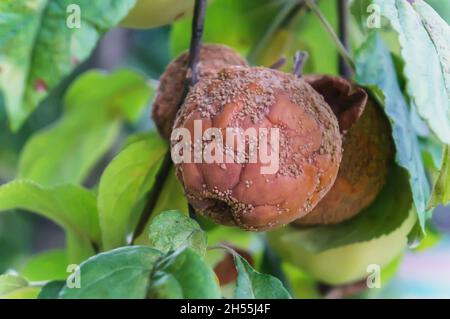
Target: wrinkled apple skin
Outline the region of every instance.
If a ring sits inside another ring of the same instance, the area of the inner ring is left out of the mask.
[[[120,24],[122,27],[138,29],[146,29],[153,28],[169,24],[183,17],[190,15],[193,10],[195,0],[138,0],[134,8],[130,11],[128,15]]]
[[[373,101],[369,99],[363,89],[340,77],[322,76],[305,76],[306,81],[324,97],[335,113],[339,121],[340,130],[343,134],[343,156],[336,182],[331,189],[310,214],[296,221],[297,225],[318,225],[337,224],[353,217],[369,206],[376,198],[385,184],[394,155],[394,149],[391,137],[391,129],[387,118],[380,107]]]
[[[379,265],[383,272],[383,267],[388,265],[406,249],[407,245],[407,236],[416,221],[416,216],[414,212],[411,212],[407,220],[395,231],[382,237],[365,242],[352,244],[324,251],[319,253],[308,252],[300,243],[295,241],[295,232],[300,231],[294,227],[290,226],[286,228],[273,231],[268,233],[268,239],[270,244],[283,260],[303,270],[320,282],[331,285],[340,285],[358,281],[365,279],[370,273],[367,272],[368,265],[373,264]]]
[[[282,226],[309,213],[330,189],[334,183],[342,156],[342,142],[337,119],[329,106],[319,94],[305,81],[293,75],[265,68],[252,68],[233,66],[221,70],[216,77],[201,79],[191,90],[175,120],[174,129],[186,129],[190,134],[190,140],[181,142],[192,151],[196,141],[202,141],[200,146],[204,148],[222,141],[211,139],[202,140],[195,136],[195,121],[201,122],[203,131],[213,126],[223,132],[229,129],[278,129],[279,152],[276,159],[278,169],[274,172],[263,174],[260,169],[264,166],[259,157],[256,162],[237,163],[233,161],[226,163],[194,163],[190,154],[190,163],[183,162],[177,164],[177,174],[184,187],[188,200],[197,212],[222,225],[237,226],[248,231],[262,231]],[[176,134],[171,139],[173,150],[180,141]],[[234,144],[232,136],[228,141],[225,132],[224,141],[226,145]],[[250,157],[247,139],[244,154],[244,158]],[[224,157],[229,155],[223,149],[216,153]],[[267,145],[269,141],[261,141]],[[259,149],[265,145],[258,145]]]
[[[188,69],[189,52],[187,51],[181,54],[170,63],[160,78],[160,82],[153,105],[152,112],[152,117],[159,132],[162,137],[169,140],[171,135],[172,129],[181,100],[183,98],[185,82],[190,73]],[[247,66],[247,62],[236,52],[233,49],[223,45],[215,44],[203,44],[200,53],[200,59],[197,68],[198,78],[215,76],[220,70],[228,66]]]

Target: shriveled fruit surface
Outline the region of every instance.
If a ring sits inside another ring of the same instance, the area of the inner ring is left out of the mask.
[[[195,0],[138,0],[134,8],[129,13],[127,17],[119,24],[123,27],[140,29],[153,28],[172,23],[177,20],[190,15],[194,7]]]
[[[165,138],[169,140],[174,122],[183,95],[184,85],[187,78],[189,53],[185,52],[170,63],[161,77],[159,86],[153,107],[152,116],[160,134]],[[215,75],[219,71],[225,67],[234,65],[241,66],[247,66],[247,62],[237,53],[232,49],[223,45],[207,44],[202,46],[200,53],[200,60],[198,64],[198,74],[200,78]]]
[[[336,182],[327,194],[314,209],[311,213],[295,222],[300,225],[319,225],[339,223],[356,215],[373,202],[381,190],[385,183],[391,162],[393,158],[393,145],[391,139],[390,126],[388,121],[379,106],[370,100],[362,89],[355,87],[343,78],[323,76],[306,77],[306,79],[318,92],[322,94],[337,116],[343,136],[343,156]]]
[[[341,136],[336,118],[328,104],[309,84],[293,75],[265,68],[229,67],[219,72],[217,77],[204,78],[191,90],[176,120],[174,128],[186,128],[194,137],[194,120],[200,120],[203,132],[211,127],[220,129],[224,138],[223,145],[233,145],[233,141],[227,140],[226,129],[270,128],[279,128],[279,170],[271,174],[262,174],[261,169],[264,165],[259,156],[256,163],[188,163],[177,164],[177,173],[184,187],[188,200],[196,210],[220,224],[235,225],[247,230],[258,231],[266,230],[286,224],[309,213],[332,186],[336,178],[341,158]],[[204,139],[201,144],[204,149],[214,143],[220,143],[216,138]],[[245,158],[250,158],[250,143],[246,139]],[[233,155],[228,149],[220,155],[228,157]],[[172,142],[172,152],[174,146],[179,140],[175,138]],[[188,146],[194,148],[193,137]],[[273,150],[275,145],[265,145]]]

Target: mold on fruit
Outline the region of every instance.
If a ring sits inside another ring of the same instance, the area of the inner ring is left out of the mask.
[[[336,114],[343,137],[343,156],[336,181],[331,189],[310,214],[296,221],[296,225],[317,225],[336,224],[355,216],[371,204],[384,186],[393,157],[393,146],[389,122],[381,109],[375,102],[368,98],[363,89],[353,85],[343,78],[326,76],[307,76],[306,81],[312,85],[324,98]]]
[[[185,83],[189,76],[188,71],[188,66],[189,52],[184,52],[168,65],[160,79],[160,83],[153,106],[152,115],[154,121],[161,136],[167,139],[170,138],[172,127],[184,93]],[[237,53],[232,49],[223,45],[207,44],[202,46],[200,53],[200,59],[197,70],[200,78],[204,77],[213,76],[219,71],[225,67],[234,65],[241,66],[247,66],[247,62]]]
[[[185,142],[189,151],[199,149],[204,150],[214,144],[223,145],[220,156],[227,161],[223,163],[207,163],[195,160],[194,156],[188,155],[190,161],[176,164],[178,176],[184,187],[188,200],[198,213],[205,215],[219,224],[237,226],[250,231],[260,231],[272,229],[289,223],[309,213],[329,190],[334,183],[340,165],[342,141],[337,119],[323,97],[302,79],[296,76],[267,68],[229,67],[219,72],[216,77],[205,77],[191,90],[177,116],[171,141],[173,158],[175,146],[181,143],[180,136],[175,133],[181,129],[189,132],[190,140]],[[229,145],[235,145],[235,140],[227,136],[230,129],[241,131],[252,129],[259,131],[275,129],[278,134],[278,141],[268,139],[257,146],[259,151],[263,146],[271,152],[277,149],[278,171],[268,174],[261,173],[264,164],[260,155],[255,163],[247,161],[252,155],[250,150],[254,150],[251,139],[245,138],[245,147],[242,155]],[[209,129],[218,129],[225,137],[223,141],[210,137],[204,137]],[[243,163],[227,160],[231,158],[236,159],[239,155],[246,159]],[[200,125],[203,138],[194,137]]]

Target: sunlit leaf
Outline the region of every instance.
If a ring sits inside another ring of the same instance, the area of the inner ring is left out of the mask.
[[[63,289],[66,284],[66,281],[51,281],[46,284],[41,290],[38,296],[38,299],[58,299],[60,291]]]
[[[91,244],[100,242],[100,233],[95,196],[89,191],[81,187],[70,185],[65,185],[51,188],[43,187],[33,182],[23,180],[19,180],[0,186],[0,213],[14,209],[21,209],[36,213],[53,221],[62,227],[76,238],[79,248],[77,249],[90,252]]]
[[[280,280],[272,276],[266,274],[262,274],[253,269],[246,260],[236,253],[234,253],[234,259],[238,275],[235,296],[236,299],[290,299],[291,297],[287,290],[283,286]]]
[[[365,242],[382,236],[390,233],[399,228],[407,218],[412,205],[412,201],[411,194],[408,183],[408,178],[403,170],[400,167],[396,167],[391,170],[386,184],[374,202],[367,208],[355,217],[349,220],[336,225],[324,226],[302,230],[298,229],[293,235],[296,241],[308,251],[319,252],[338,247],[361,242]]]
[[[32,299],[36,298],[41,288],[35,287],[31,287],[28,281],[21,277],[16,275],[12,275],[6,274],[8,275],[0,275],[0,299]]]
[[[17,130],[43,99],[47,97],[48,93],[82,61],[88,58],[99,37],[122,20],[135,3],[135,0],[105,0],[101,1],[79,0],[2,0],[0,4],[0,62],[0,105],[5,104],[10,120],[10,125],[13,130]],[[77,10],[80,15],[80,28],[72,26],[71,22],[77,19]]]
[[[71,289],[67,287],[63,287],[59,296],[64,299],[119,299],[123,298],[138,299],[142,299],[146,297],[152,271],[157,260],[164,255],[156,250],[148,247],[138,246],[132,247],[125,247],[97,255],[80,264],[81,287],[76,289]]]
[[[449,49],[450,29],[443,26],[443,21],[438,19],[437,15],[432,15],[432,9],[421,1],[414,1],[415,5],[423,16],[419,15],[410,2],[402,0],[374,0],[381,7],[381,13],[388,18],[393,28],[398,34],[399,41],[402,48],[401,52],[405,65],[404,73],[407,79],[407,91],[420,116],[427,122],[439,139],[445,143],[450,144],[450,97],[448,88],[449,80],[449,74],[448,69],[450,65],[448,59]],[[425,26],[421,18],[425,19]]]
[[[396,148],[396,160],[399,165],[407,170],[409,174],[410,185],[416,209],[422,229],[424,229],[426,214],[426,208],[430,194],[430,188],[425,171],[418,142],[417,137],[410,121],[410,116],[407,103],[400,90],[391,56],[388,50],[378,34],[374,32],[358,51],[356,55],[357,75],[357,81],[362,85],[369,86],[373,93],[384,106],[384,110],[391,123],[393,137]]]
[[[450,26],[427,4],[423,1],[416,1],[412,3],[414,8],[421,18],[422,22],[430,37],[433,43],[439,59],[441,66],[448,98],[450,100]],[[448,113],[450,111],[450,101],[449,103]]]
[[[206,234],[202,230],[196,221],[185,215],[177,211],[167,211],[154,218],[149,230],[149,237],[151,246],[165,253],[176,250],[184,246],[188,246],[202,255],[205,253],[207,242]]]
[[[165,142],[158,137],[156,133],[145,139],[131,144],[115,157],[106,169],[101,177],[98,196],[98,203],[102,233],[103,243],[105,249],[110,249],[122,246],[127,243],[127,236],[130,232],[136,221],[136,216],[139,217],[141,211],[135,212],[134,210],[147,193],[152,188],[157,170],[166,151],[167,147]]]
[[[70,88],[65,98],[66,111],[60,120],[38,132],[28,141],[21,154],[19,165],[19,177],[32,180],[41,184],[49,186],[67,183],[79,183],[83,182],[93,167],[111,147],[118,135],[121,123],[125,120],[131,122],[137,119],[148,102],[152,91],[145,78],[140,74],[127,70],[121,70],[108,74],[97,71],[91,71],[81,76]]]
[[[196,252],[188,248],[177,252],[167,257],[167,261],[156,269],[149,292],[149,297],[154,298],[173,298],[196,299],[217,299],[221,298],[221,294],[218,282],[212,269],[208,266],[200,255]]]
[[[435,207],[439,205],[447,205],[450,201],[450,146],[446,146],[444,154],[444,159],[442,167],[437,181],[435,185],[433,190],[432,195],[430,202],[430,206]]]
[[[19,271],[22,276],[31,281],[44,281],[62,279],[66,279],[69,274],[66,270],[67,270],[68,262],[67,253],[62,250],[53,250],[51,251],[47,251],[36,255],[30,258]]]
[[[152,248],[143,246],[131,246],[119,248],[93,257],[80,265],[81,285],[80,289],[70,289],[64,286],[58,296],[62,299],[105,299],[130,298],[134,299],[155,298],[220,298],[220,290],[213,271],[203,260],[199,254],[190,249],[183,249],[171,254],[166,255]]]
[[[283,6],[291,6],[295,5],[295,1],[289,0],[249,0],[243,1],[215,0],[207,7],[207,18],[205,24],[204,42],[221,43],[232,47],[242,54],[247,54],[250,50],[263,36]],[[171,34],[171,49],[173,56],[177,55],[188,48],[190,39],[188,35],[191,29],[191,19],[187,19],[174,24]]]

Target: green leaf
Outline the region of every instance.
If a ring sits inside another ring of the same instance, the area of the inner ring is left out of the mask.
[[[16,290],[24,288],[28,286],[28,281],[25,279],[19,276],[13,275],[0,275],[0,297],[4,295],[8,294]]]
[[[70,275],[66,272],[68,264],[67,253],[62,250],[54,250],[38,254],[27,261],[24,266],[19,270],[20,274],[28,280],[33,281],[38,281],[59,280],[66,279]]]
[[[442,239],[445,239],[445,234],[443,233],[434,227],[432,220],[430,220],[427,224],[427,236],[426,236],[419,242],[414,242],[412,246],[414,248],[413,252],[423,252],[434,247],[441,242]]]
[[[170,210],[176,210],[186,215],[188,214],[188,203],[185,196],[183,187],[176,176],[175,172],[175,168],[172,168],[167,179],[164,184],[163,189],[159,197],[154,209],[148,222],[145,229],[149,229],[150,226],[154,219],[161,213]],[[145,232],[136,239],[135,243],[142,245],[150,245],[148,234],[149,233]]]
[[[67,111],[70,111],[79,108],[87,109],[96,106],[100,114],[104,113],[106,108],[107,114],[111,117],[119,117],[125,119],[130,123],[138,120],[144,108],[147,104],[153,92],[153,86],[148,83],[144,75],[135,71],[128,69],[120,69],[110,73],[106,73],[100,70],[95,70],[84,73],[70,88],[65,97],[65,103]]]
[[[433,13],[431,8],[421,1],[413,1],[417,4],[413,7],[408,1],[400,0],[374,0],[381,7],[381,13],[388,18],[393,28],[398,34],[401,47],[401,53],[405,63],[404,73],[407,79],[407,90],[419,114],[429,125],[439,139],[445,143],[450,144],[450,102],[449,85],[449,74],[448,70],[450,66],[448,58],[450,46],[448,42],[450,37],[449,29],[442,26],[444,22],[440,19],[435,21],[431,19],[438,19],[437,15]],[[422,17],[413,9],[417,9],[421,12]],[[432,39],[426,30],[431,31]],[[424,27],[424,21],[427,28]]]
[[[435,207],[439,205],[447,205],[450,201],[450,146],[447,145],[445,148],[443,164],[437,181],[435,185],[433,190],[432,195],[429,206],[431,207]]]
[[[314,14],[307,14],[301,13],[289,23],[285,24],[275,32],[269,35],[267,39],[260,40],[249,55],[250,62],[255,65],[259,65],[270,66],[281,57],[287,57],[286,64],[279,69],[286,72],[291,72],[293,65],[293,59],[291,59],[298,50],[309,52],[309,56],[304,66],[304,73],[317,73],[336,74],[338,70],[338,66],[337,51],[331,38],[320,22]],[[337,13],[335,1],[319,1],[318,5],[322,13],[326,18],[329,23],[333,26],[337,26]],[[280,10],[279,16],[284,13]],[[323,50],[324,46],[326,46],[327,50]],[[290,13],[292,8],[288,8]],[[321,42],[316,40],[321,38]],[[298,4],[294,2],[294,6]],[[273,21],[272,26],[273,24],[277,21]]]
[[[288,280],[289,286],[291,287],[292,295],[294,299],[319,299],[324,297],[318,290],[317,281],[312,277],[301,269],[294,265],[290,263],[284,262],[282,265],[282,269],[286,276]]]
[[[440,171],[443,163],[443,154],[445,150],[445,146],[444,146],[433,136],[428,136],[426,137],[420,137],[419,139],[420,147],[422,151],[423,159],[426,168],[430,173],[434,173],[436,171]]]
[[[110,0],[97,1],[83,0],[20,0],[7,0],[0,3],[0,19],[2,23],[0,29],[0,65],[1,69],[0,78],[0,103],[5,105],[9,115],[11,128],[17,130],[43,99],[47,97],[48,93],[82,61],[88,58],[100,36],[120,22],[134,5],[136,0],[124,0],[120,1]],[[70,28],[66,22],[72,21],[71,12],[67,13],[68,7],[72,4],[78,5],[81,12],[81,28]]]
[[[155,176],[158,168],[167,148],[166,143],[155,134],[145,139],[134,143],[125,148],[108,166],[101,177],[98,196],[98,203],[104,248],[107,250],[121,246],[127,243],[126,238],[135,225],[136,217],[140,216],[140,211],[136,213],[134,210],[141,200],[151,188],[154,182]]]
[[[161,213],[168,210],[176,210],[185,214],[186,216],[188,213],[188,203],[184,191],[183,187],[178,179],[176,175],[175,168],[172,169],[164,185],[163,190],[159,198],[151,217],[150,222],[155,218]]]
[[[149,237],[151,246],[165,253],[176,250],[184,246],[188,246],[202,255],[204,255],[207,247],[207,240],[206,235],[195,220],[177,211],[168,211],[160,214],[155,218],[154,218],[149,230]]]
[[[69,263],[73,263],[77,264],[81,262],[94,255],[95,255],[97,249],[101,249],[100,244],[93,244],[92,242],[88,242],[85,238],[79,236],[71,230],[66,230],[66,247],[68,259]]]
[[[151,287],[149,289],[149,296],[148,294],[149,299],[184,299],[183,289],[180,284],[174,276],[165,274],[161,274],[156,277],[152,283]]]
[[[30,286],[28,281],[21,277],[20,276],[7,274],[8,275],[0,275],[0,299],[32,299],[36,298],[41,288]]]
[[[82,187],[71,185],[64,185],[56,187],[43,187],[33,182],[22,180],[19,180],[0,186],[0,212],[15,209],[21,209],[36,213],[49,219],[58,224],[73,235],[78,241],[80,245],[84,245],[80,249],[91,249],[91,243],[100,243],[100,233],[95,196],[90,192]]]
[[[63,288],[59,296],[64,299],[84,299],[88,298],[103,299],[131,298],[140,299],[151,297],[169,298],[175,296],[187,298],[220,298],[220,289],[215,279],[214,271],[205,263],[200,255],[191,249],[183,249],[169,255],[165,255],[153,248],[142,246],[130,246],[120,248],[92,257],[80,265],[81,288],[77,289]]]
[[[22,262],[23,257],[31,250],[31,244],[33,237],[33,225],[31,220],[22,214],[18,214],[14,212],[4,214],[0,214],[0,274],[11,268],[13,269]],[[22,235],[17,236],[18,233]]]
[[[353,218],[337,225],[323,226],[301,230],[297,229],[292,235],[294,241],[300,243],[307,250],[313,252],[321,252],[326,250],[360,242],[368,241],[390,233],[399,228],[408,217],[412,202],[411,192],[409,187],[407,174],[399,167],[395,166],[391,170],[386,184],[374,202],[362,212]]]
[[[120,299],[124,298],[137,299],[142,299],[146,297],[152,271],[157,260],[164,255],[156,250],[148,247],[140,246],[133,246],[120,248],[104,253],[92,257],[80,265],[80,269],[81,287],[71,289],[66,286],[61,291],[59,296],[63,299]]]
[[[19,165],[19,177],[32,180],[46,186],[69,183],[81,184],[92,169],[111,147],[118,135],[121,124],[124,119],[130,122],[135,121],[139,116],[149,100],[152,90],[142,75],[129,70],[120,70],[110,74],[97,71],[90,71],[79,77],[70,88],[65,98],[65,112],[62,118],[55,123],[38,132],[28,141],[21,154]]]
[[[430,194],[430,188],[424,168],[420,150],[419,144],[410,120],[410,115],[407,103],[404,98],[398,85],[397,78],[391,56],[388,50],[378,34],[372,33],[356,54],[355,59],[357,70],[357,81],[359,84],[369,86],[384,107],[384,110],[391,123],[393,137],[396,148],[396,160],[399,165],[407,170],[409,174],[410,185],[416,209],[422,229],[424,230],[426,215],[426,208]]]
[[[450,26],[424,1],[417,1],[412,4],[414,8],[421,18],[422,22],[430,37],[433,43],[440,62],[447,92],[447,98],[450,100]],[[450,101],[449,104],[447,111],[450,112]],[[447,117],[450,118],[450,113]]]
[[[283,285],[280,280],[272,276],[266,274],[262,274],[253,269],[247,261],[235,252],[233,252],[234,259],[238,275],[235,296],[236,299],[291,299],[290,295]]]
[[[261,272],[266,274],[271,275],[279,279],[282,283],[285,288],[289,291],[291,291],[291,287],[289,285],[286,275],[283,271],[282,266],[282,260],[269,244],[266,239],[264,243],[264,250],[260,266],[258,268]]]
[[[46,284],[42,289],[38,296],[38,299],[58,299],[61,291],[64,287],[66,285],[66,281],[60,280],[56,281],[52,281]]]
[[[305,65],[305,73],[307,72],[333,74],[337,74],[338,70],[338,59],[335,57],[338,56],[338,52],[333,41],[328,33],[314,14],[306,13],[299,18],[299,22],[295,27],[294,31],[297,35],[297,39],[303,43],[303,46],[297,47],[297,50],[305,50],[309,53],[309,57]],[[318,1],[318,6],[322,13],[330,24],[332,26],[336,29],[338,24],[338,20],[336,6],[336,1],[322,1]],[[285,56],[290,59],[292,55]]]
[[[214,0],[207,8],[207,18],[205,24],[204,38],[205,42],[218,43],[222,43],[232,47],[242,54],[247,54],[250,50],[262,37],[283,6],[290,6],[295,5],[295,1],[289,0],[281,0],[277,1],[269,0],[248,0],[244,1]],[[186,35],[191,33],[191,19],[186,19],[174,24],[171,33],[171,50],[173,55],[177,55],[188,48],[190,39]],[[225,29],[223,21],[233,21],[233,23],[228,23]]]
[[[436,12],[438,12],[441,17],[449,24],[450,24],[450,2],[446,1],[438,0],[426,0],[427,3],[433,7]]]
[[[208,266],[200,255],[191,249],[187,248],[178,251],[167,257],[167,261],[156,270],[149,293],[150,298],[173,298],[196,299],[216,299],[221,298],[221,291],[215,275],[212,269]]]

